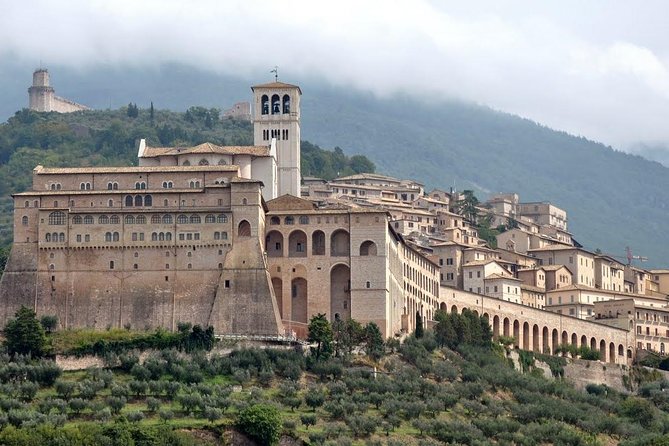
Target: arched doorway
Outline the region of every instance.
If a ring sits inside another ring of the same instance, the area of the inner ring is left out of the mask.
[[[606,362],[606,344],[604,340],[601,340],[600,343],[600,359],[602,362]]]
[[[348,232],[340,229],[333,232],[331,236],[330,248],[331,252],[331,256],[350,256],[350,238]]]
[[[555,352],[559,344],[559,336],[557,328],[552,330],[551,349],[551,354],[555,354]]]
[[[334,320],[335,314],[338,314],[340,319],[347,320],[351,318],[351,304],[350,281],[350,269],[347,265],[341,264],[337,264],[331,269],[330,276],[330,319]]]
[[[377,249],[376,244],[372,241],[368,240],[363,242],[360,246],[360,256],[376,256],[377,254]]]
[[[515,340],[515,346],[519,346],[523,344],[521,344],[520,333],[520,325],[518,320],[514,320],[513,327],[513,336]]]
[[[283,257],[283,235],[279,231],[273,230],[268,233],[266,237],[266,250],[268,257]]]
[[[614,343],[612,341],[609,345],[609,358],[608,358],[610,363],[615,363],[616,361],[616,348]]]
[[[542,330],[542,353],[547,354],[551,353],[550,352],[549,339],[549,331],[548,327],[544,326]]]
[[[587,347],[587,338],[584,334],[581,338],[581,341],[580,346],[583,347]]]
[[[524,322],[523,327],[523,340],[522,345],[524,350],[529,350],[530,348],[530,338],[529,340],[530,334],[529,322]]]
[[[533,325],[532,334],[532,351],[538,353],[540,352],[539,328],[537,324],[535,324]]]
[[[499,323],[499,318],[496,314],[493,318],[493,338],[496,339],[499,337],[499,328],[500,330]]]
[[[289,257],[307,257],[307,236],[302,230],[296,230],[291,232],[289,236]]]
[[[239,223],[238,228],[238,236],[241,237],[250,237],[251,235],[251,228],[250,224],[247,220],[243,220]]]
[[[510,335],[510,322],[508,318],[506,316],[503,321],[503,334],[505,337],[509,337]]]

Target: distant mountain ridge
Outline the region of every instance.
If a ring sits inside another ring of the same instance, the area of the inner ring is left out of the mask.
[[[391,175],[418,179],[430,187],[448,188],[454,185],[459,189],[473,187],[482,192],[516,191],[523,201],[547,200],[568,211],[570,229],[578,240],[588,248],[622,256],[627,245],[636,253],[650,258],[647,266],[669,265],[669,233],[666,229],[669,218],[669,169],[656,162],[614,150],[601,144],[544,127],[532,121],[478,106],[455,102],[425,104],[404,96],[382,99],[350,89],[329,87],[309,79],[289,78],[290,82],[300,84],[304,93],[302,103],[302,138],[326,147],[341,146],[349,155],[358,153],[369,157],[377,166],[377,171]],[[98,69],[80,72],[58,67],[49,67],[56,93],[96,108],[118,107],[132,101],[144,108],[152,100],[157,108],[184,110],[191,105],[225,108],[241,100],[250,100],[250,85],[268,80],[223,76],[178,65],[166,65],[152,69]],[[32,74],[31,68],[23,68],[20,94],[11,93],[0,112],[0,116],[11,114],[6,107],[19,108],[27,103],[27,90]],[[16,85],[17,65],[0,69],[0,92]]]

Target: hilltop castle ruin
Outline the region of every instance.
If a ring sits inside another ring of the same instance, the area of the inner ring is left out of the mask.
[[[52,112],[67,113],[90,109],[88,107],[66,99],[56,96],[54,88],[50,84],[50,77],[47,69],[39,68],[33,74],[33,81],[32,86],[28,89],[29,97],[29,109],[34,111],[43,112]]]

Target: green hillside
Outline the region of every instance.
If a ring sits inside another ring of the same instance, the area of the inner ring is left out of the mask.
[[[149,144],[155,146],[191,146],[206,142],[222,145],[249,145],[253,143],[251,122],[231,119],[219,119],[220,110],[213,108],[191,107],[184,113],[161,110],[137,109],[135,114],[134,103],[129,112],[128,107],[110,111],[87,111],[68,114],[48,113],[37,113],[24,109],[0,126],[0,262],[4,255],[2,249],[12,240],[12,203],[10,194],[23,191],[29,188],[32,180],[31,171],[38,164],[51,167],[70,166],[129,166],[137,163],[137,141],[141,138],[146,138]],[[366,171],[374,171],[374,164],[362,155],[347,157],[338,146],[332,151],[325,150],[304,140],[302,158],[303,174],[331,178],[339,173],[343,175]]]

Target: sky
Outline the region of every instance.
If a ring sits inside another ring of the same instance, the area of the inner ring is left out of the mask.
[[[220,73],[251,77],[279,65],[280,79],[307,78],[387,96],[399,93],[427,101],[454,99],[469,101],[525,117],[554,128],[609,144],[618,149],[634,151],[638,143],[669,148],[669,2],[650,0],[639,2],[608,0],[511,1],[345,0],[330,2],[293,0],[271,1],[233,0],[59,0],[0,0],[0,58],[18,58],[36,65],[60,64],[83,70],[98,64],[146,66],[167,62],[191,64]]]

